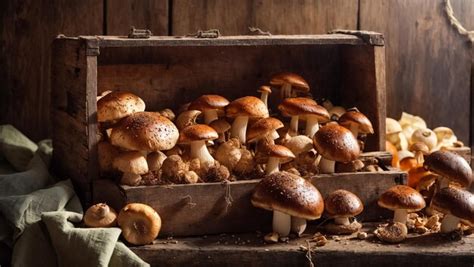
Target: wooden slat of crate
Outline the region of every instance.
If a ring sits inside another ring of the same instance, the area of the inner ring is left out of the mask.
[[[232,199],[232,205],[227,207],[226,202],[227,187],[223,184],[217,183],[182,185],[158,186],[147,186],[133,187],[123,186],[128,202],[136,202],[145,203],[156,209],[162,218],[163,222],[161,231],[163,235],[181,236],[237,232],[243,232],[267,229],[271,224],[272,213],[252,206],[250,200],[253,189],[259,180],[248,180],[229,183],[230,189],[229,193]],[[364,221],[374,221],[387,214],[384,210],[378,207],[376,203],[378,196],[390,187],[397,184],[405,183],[405,174],[397,171],[387,171],[380,173],[342,173],[331,175],[322,175],[313,177],[311,181],[320,191],[323,197],[338,189],[350,190],[361,198],[365,206],[364,212],[357,217]],[[102,193],[96,191],[96,196]]]

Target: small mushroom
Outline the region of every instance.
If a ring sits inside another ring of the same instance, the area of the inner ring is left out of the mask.
[[[425,158],[424,164],[424,168],[440,176],[439,180],[438,180],[440,188],[448,187],[450,181],[458,184],[464,187],[469,187],[473,180],[471,168],[465,159],[457,154],[448,151],[440,150],[432,153]]]
[[[445,215],[441,223],[441,233],[448,233],[458,229],[460,221],[461,222],[470,226],[474,226],[474,195],[466,190],[454,187],[446,187],[439,190],[434,196],[431,204],[434,209],[444,214]]]
[[[356,108],[353,108],[348,110],[339,118],[338,123],[342,126],[347,128],[353,133],[356,138],[361,134],[373,134],[374,132],[372,124],[368,118]]]
[[[417,165],[420,166],[422,166],[424,161],[424,156],[429,154],[430,150],[428,146],[425,143],[421,142],[416,142],[411,144],[409,150],[414,153]]]
[[[230,118],[235,118],[231,128],[231,137],[237,137],[242,144],[246,144],[246,137],[247,127],[249,119],[254,119],[265,118],[269,116],[267,107],[261,100],[255,97],[251,96],[247,96],[245,97],[239,98],[233,101],[227,106],[226,111],[226,115]]]
[[[340,106],[333,106],[332,108],[328,109],[327,109],[330,116],[330,119],[333,121],[338,121],[341,116],[346,112],[346,109]]]
[[[234,172],[239,175],[245,175],[256,174],[256,164],[254,156],[253,156],[252,152],[244,148],[240,148],[241,156],[239,161],[234,168]]]
[[[123,207],[118,216],[117,220],[118,224],[122,230],[122,235],[130,244],[137,245],[144,245],[152,243],[155,240],[159,233],[161,228],[161,219],[157,212],[151,207],[145,204],[139,203],[131,203]]]
[[[112,227],[116,225],[117,214],[115,210],[104,203],[98,203],[88,208],[84,216],[84,224],[88,227]]]
[[[185,128],[180,132],[178,144],[189,144],[191,148],[190,152],[191,158],[198,158],[202,163],[206,163],[211,165],[214,163],[214,159],[207,148],[206,141],[213,140],[218,138],[218,134],[214,129],[207,125],[203,124],[192,125]]]
[[[292,90],[305,92],[309,92],[310,88],[307,82],[300,76],[296,74],[287,72],[283,72],[272,76],[270,81],[270,85],[275,86],[280,86],[280,93],[281,99],[284,99],[293,96],[294,94]]]
[[[330,120],[329,114],[325,108],[321,106],[317,105],[315,101],[311,99],[303,97],[296,97],[294,98],[288,98],[284,99],[282,103],[278,107],[284,116],[291,116],[291,121],[290,125],[291,131],[291,135],[293,136],[298,134],[298,119],[306,120],[305,135],[312,138],[315,133],[319,130],[319,122],[326,122]]]
[[[432,130],[428,129],[416,129],[411,136],[410,143],[412,144],[417,142],[421,142],[427,145],[430,151],[435,148],[435,147],[437,143],[437,139],[436,135]]]
[[[280,162],[290,159],[290,160],[294,158],[295,158],[295,156],[287,147],[280,145],[269,145],[266,151],[267,152],[268,160],[265,169],[267,175],[271,174],[275,172],[279,172],[279,168]]]
[[[458,141],[456,136],[453,131],[453,130],[447,127],[438,127],[432,130],[436,134],[437,138],[437,144],[434,150],[438,150],[443,146],[449,147],[454,145],[454,143]]]
[[[171,109],[167,108],[165,109],[164,109],[158,112],[161,115],[167,118],[171,121],[175,121],[174,120],[176,116],[175,114]]]
[[[180,183],[180,178],[179,176],[183,173],[188,170],[186,164],[179,155],[171,155],[166,158],[163,162],[161,170],[162,170],[162,174],[163,178],[167,179],[171,182],[176,183]]]
[[[149,170],[146,158],[144,157],[142,153],[135,151],[129,152],[124,152],[119,155],[115,158],[113,162],[113,166],[119,171],[123,172],[123,177],[122,175],[121,183],[126,185],[135,186],[139,184],[141,180],[141,175],[148,173]]]
[[[273,232],[278,233],[280,237],[287,237],[291,229],[297,229],[298,233],[302,233],[306,226],[306,220],[312,220],[319,219],[324,209],[324,203],[321,195],[317,188],[308,181],[296,175],[285,172],[276,172],[265,177],[257,184],[251,197],[251,201],[254,206],[264,209],[273,211]],[[299,219],[294,220],[290,217],[295,217]]]
[[[407,220],[407,216],[409,212],[415,212],[423,209],[426,205],[425,201],[423,197],[419,192],[412,188],[408,186],[402,185],[397,185],[390,188],[380,196],[378,202],[377,202],[379,206],[394,211],[394,215],[393,222],[399,222],[405,224]]]
[[[406,239],[408,232],[407,226],[403,223],[398,222],[394,222],[384,227],[378,227],[374,232],[375,236],[382,241],[389,243],[399,243]]]
[[[141,112],[145,110],[145,104],[143,100],[139,97],[132,93],[124,91],[113,91],[100,98],[97,102],[97,118],[99,123],[111,122],[115,122],[136,112]]]
[[[273,141],[279,137],[277,130],[284,126],[281,121],[277,119],[272,117],[267,117],[269,118],[264,118],[260,119],[248,128],[247,135],[247,143],[256,142],[263,139],[271,140],[270,144],[275,142]]]
[[[193,101],[188,108],[188,110],[199,110],[203,112],[205,124],[209,125],[213,121],[218,119],[218,112],[224,113],[224,108],[230,103],[227,99],[221,96],[217,95],[202,95]]]
[[[261,98],[260,98],[263,103],[268,107],[268,97],[272,92],[270,86],[269,86],[263,85],[265,86],[260,86],[258,90],[256,91],[259,93],[261,93]]]
[[[212,121],[209,125],[211,127],[217,132],[219,137],[218,137],[217,141],[221,143],[227,142],[226,141],[226,133],[230,130],[231,126],[225,119],[222,118],[217,120]]]
[[[160,170],[162,165],[164,161],[167,157],[163,152],[159,151],[157,152],[153,152],[147,155],[147,157],[146,157],[149,170],[152,171],[156,171]]]
[[[187,110],[179,114],[176,120],[176,127],[180,130],[184,129],[185,127],[197,124],[196,120],[202,113],[201,111],[197,110]]]
[[[309,151],[314,148],[313,147],[313,143],[312,139],[307,136],[303,135],[297,135],[299,136],[294,136],[290,138],[283,141],[282,144],[291,150],[295,156],[296,157],[297,157],[301,154]]]
[[[398,150],[407,150],[408,148],[408,144],[407,139],[404,134],[403,136],[402,130],[403,130],[399,122],[391,118],[386,118],[386,139],[391,143],[396,146]]]
[[[349,219],[358,215],[363,211],[363,205],[361,200],[354,194],[349,191],[340,189],[335,191],[328,195],[324,201],[325,205],[325,211],[329,217],[334,219],[334,223],[330,223],[326,225],[325,229],[332,234],[351,234],[356,232],[361,229],[362,225],[355,220],[351,223]]]
[[[240,148],[240,144],[237,138],[232,138],[226,142],[221,144],[216,151],[215,156],[216,160],[220,162],[221,164],[225,166],[231,171],[233,171],[235,167],[238,163],[242,157],[242,153]]]
[[[315,148],[322,157],[320,164],[320,173],[334,173],[335,169],[335,162],[349,162],[355,160],[360,154],[360,149],[357,140],[349,130],[336,124],[328,124],[323,127],[314,135],[313,142]]]

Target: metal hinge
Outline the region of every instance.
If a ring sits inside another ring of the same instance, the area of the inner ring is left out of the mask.
[[[132,26],[128,35],[128,38],[133,39],[147,39],[151,37],[152,36],[152,32],[150,30],[146,29],[137,29],[133,26]]]

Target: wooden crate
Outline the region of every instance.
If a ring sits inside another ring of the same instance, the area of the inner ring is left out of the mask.
[[[148,110],[157,110],[167,107],[174,109],[204,93],[217,93],[232,99],[246,95],[257,95],[256,90],[259,85],[266,84],[272,74],[283,71],[291,71],[300,74],[308,80],[315,98],[328,98],[337,104],[348,107],[357,106],[373,123],[375,134],[368,137],[365,149],[369,151],[381,151],[385,146],[385,70],[383,38],[380,34],[369,32],[339,32],[325,35],[265,36],[238,36],[209,39],[186,37],[152,37],[148,39],[132,39],[114,36],[85,36],[76,38],[60,37],[54,41],[52,68],[52,100],[53,140],[54,146],[53,167],[56,174],[73,179],[79,195],[85,205],[101,200],[120,203],[120,194],[125,195],[128,200],[149,203],[161,213],[176,217],[177,222],[190,225],[171,229],[170,217],[165,219],[164,233],[194,234],[218,231],[210,229],[214,222],[224,223],[239,218],[238,207],[249,208],[248,196],[256,181],[231,182],[231,190],[234,201],[228,216],[221,221],[214,220],[208,225],[200,221],[186,222],[183,218],[195,220],[219,213],[221,208],[204,207],[201,213],[197,212],[207,194],[212,200],[208,206],[219,202],[224,192],[220,184],[175,185],[171,188],[162,186],[116,189],[106,181],[98,178],[96,95],[106,90],[115,89],[130,90],[144,99]],[[376,195],[390,186],[401,182],[403,174],[399,172],[386,172],[375,174],[361,174],[323,176],[313,179],[323,193],[350,184],[349,190],[361,195],[371,205]],[[170,215],[174,208],[180,206],[184,199],[192,204],[185,205],[187,211],[196,202],[194,212]],[[235,224],[229,224],[227,228],[214,227],[220,231],[234,230]],[[249,214],[269,216],[261,211],[251,210]],[[167,194],[174,191],[177,196]]]

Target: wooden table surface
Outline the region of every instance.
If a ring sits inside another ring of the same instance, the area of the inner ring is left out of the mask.
[[[306,242],[318,229],[311,226],[301,238],[292,239],[288,243],[268,244],[263,243],[263,233],[253,233],[233,235],[224,235],[180,238],[160,238],[152,245],[136,247],[132,247],[133,251],[153,266],[294,266],[310,266],[306,251],[302,246],[306,246]],[[388,244],[382,243],[371,234],[377,224],[365,225],[363,230],[370,234],[366,240],[360,240],[354,236],[337,236],[329,237],[326,246],[316,247],[315,243],[311,241],[312,259],[315,266],[438,266],[474,266],[474,235],[464,236],[462,240],[454,241],[438,234],[412,234],[401,244]]]

